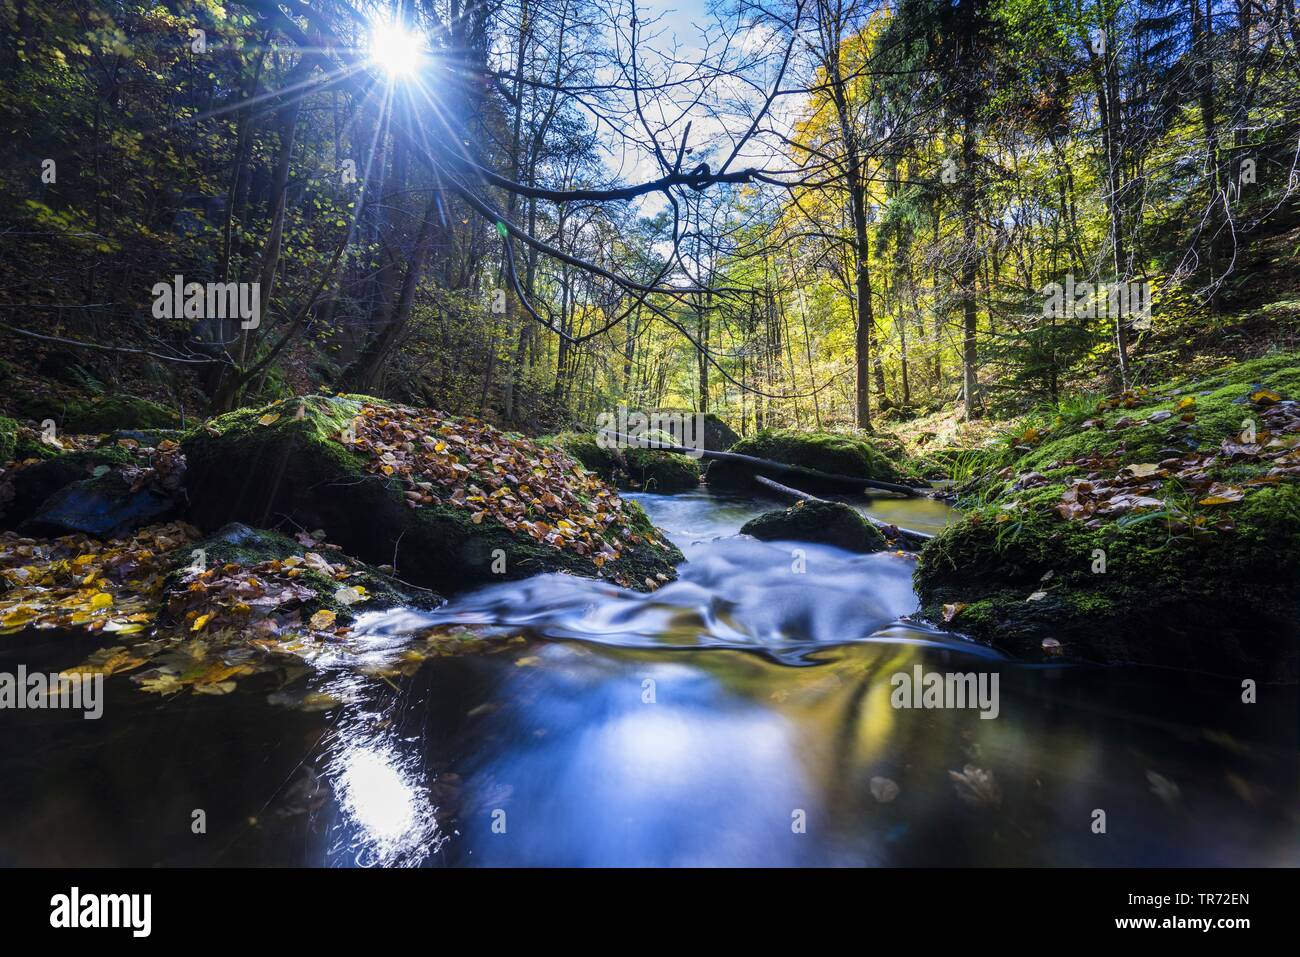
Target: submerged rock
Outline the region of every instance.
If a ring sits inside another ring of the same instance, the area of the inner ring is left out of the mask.
[[[739,531],[764,541],[783,540],[803,541],[829,545],[860,553],[879,551],[887,547],[887,542],[881,532],[850,506],[843,503],[826,501],[807,501],[786,509],[767,512],[746,523]]]
[[[193,519],[201,528],[214,529],[233,519],[263,528],[284,525],[320,530],[347,553],[373,564],[394,566],[401,579],[446,592],[476,584],[553,571],[603,578],[645,590],[672,578],[681,553],[661,536],[636,503],[625,502],[560,450],[544,447],[473,420],[455,419],[427,410],[390,405],[368,397],[314,395],[223,415],[189,434],[181,445],[187,459],[186,485]]]

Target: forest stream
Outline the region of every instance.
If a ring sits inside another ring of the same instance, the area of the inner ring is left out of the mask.
[[[0,762],[0,841],[5,865],[904,865],[1276,865],[1293,862],[1297,844],[1296,687],[1261,685],[1257,704],[1240,704],[1240,680],[1171,669],[1019,664],[992,649],[913,621],[912,557],[895,551],[860,555],[812,544],[761,542],[735,532],[772,502],[699,490],[677,495],[631,494],[687,556],[678,580],[648,594],[554,573],[472,590],[433,612],[399,609],[362,615],[355,628],[365,655],[382,665],[431,634],[466,628],[481,639],[482,652],[432,656],[398,678],[370,677],[325,656],[282,689],[248,680],[225,698],[188,695],[161,701],[112,678],[105,685],[111,725],[71,713],[12,713]],[[1000,679],[995,719],[976,709],[900,709],[891,704],[891,675],[923,671],[982,672]],[[65,667],[96,640],[62,631],[31,631],[0,645],[0,669]],[[946,506],[928,499],[877,500],[867,511],[917,531],[936,531],[950,518]],[[306,688],[324,703],[317,711],[285,706]]]

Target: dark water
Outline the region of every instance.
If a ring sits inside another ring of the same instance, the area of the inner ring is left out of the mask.
[[[739,525],[771,504],[693,494],[638,497],[689,556],[680,580],[648,596],[562,576],[542,576],[465,595],[437,612],[371,615],[356,653],[321,663],[281,690],[266,676],[247,679],[230,696],[159,699],[109,678],[104,718],[93,722],[65,712],[0,711],[0,864],[614,865],[1179,865],[1300,864],[1296,689],[1263,686],[1257,704],[1243,704],[1238,680],[1164,670],[1027,667],[905,619],[914,609],[910,559],[732,537]],[[927,671],[992,673],[999,677],[998,717],[984,720],[977,709],[894,709],[889,677],[919,665]],[[48,633],[12,636],[0,644],[0,669],[65,667],[85,658],[95,641]],[[919,530],[941,526],[946,514],[933,503],[896,502],[881,516]],[[414,646],[436,655],[385,681],[357,671],[385,668]],[[346,703],[317,713],[284,706],[311,690]],[[482,640],[470,654],[454,636],[461,625]],[[193,810],[206,813],[207,833],[192,833]],[[1106,834],[1091,831],[1097,809],[1105,812]]]

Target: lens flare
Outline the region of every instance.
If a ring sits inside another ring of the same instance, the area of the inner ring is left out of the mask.
[[[370,64],[386,72],[393,79],[411,77],[420,70],[426,55],[426,47],[421,34],[409,28],[399,21],[380,21],[373,24],[370,31],[368,48]]]

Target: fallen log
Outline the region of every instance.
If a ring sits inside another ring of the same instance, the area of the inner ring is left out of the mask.
[[[749,467],[757,473],[765,472],[808,479],[824,483],[848,487],[860,492],[865,488],[889,492],[908,497],[919,497],[923,494],[921,490],[902,484],[824,472],[803,466],[794,465],[739,453],[689,448],[636,436],[621,435],[608,430],[603,430],[599,433],[616,441],[639,447],[679,453],[707,459],[725,461]]]
[[[934,537],[932,534],[904,528],[861,513],[864,519],[881,531],[886,537],[894,540],[905,549],[914,551],[919,549],[929,540]],[[754,481],[764,488],[786,498],[798,501],[816,502],[827,501],[814,495],[784,485],[764,476],[754,476]]]

